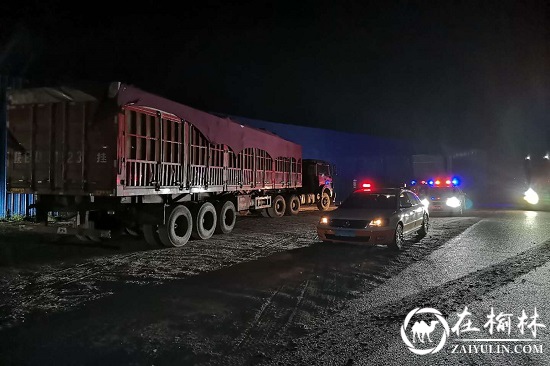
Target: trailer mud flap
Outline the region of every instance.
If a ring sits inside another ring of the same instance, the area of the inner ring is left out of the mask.
[[[136,210],[133,214],[137,223],[141,224],[160,225],[164,224],[166,218],[170,212],[171,208],[169,205],[161,204],[141,204],[143,205],[136,206]]]

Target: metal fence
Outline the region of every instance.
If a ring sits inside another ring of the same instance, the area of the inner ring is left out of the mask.
[[[33,210],[29,210],[29,206],[34,202],[34,195],[20,194],[14,194],[8,193],[6,189],[7,153],[7,106],[6,93],[8,89],[21,88],[23,84],[23,79],[0,74],[0,218],[4,218],[19,215],[25,216],[34,214]]]

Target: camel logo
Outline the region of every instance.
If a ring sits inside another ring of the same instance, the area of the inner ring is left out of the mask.
[[[412,327],[413,341],[411,342],[415,343],[415,336],[419,338],[417,339],[422,343],[424,343],[424,337],[427,337],[427,339],[431,344],[432,340],[430,338],[430,334],[433,332],[438,321],[434,320],[432,320],[429,326],[425,321],[416,321]]]
[[[408,313],[401,328],[401,337],[411,352],[419,355],[423,355],[436,353],[442,349],[445,344],[450,332],[449,326],[446,320],[438,310],[431,308],[416,308]],[[421,314],[431,314],[438,320],[432,320],[428,322],[423,320],[417,321],[408,329],[412,318],[416,315],[420,315]],[[439,342],[435,347],[425,348],[435,342],[432,339],[434,331],[439,323],[442,327],[442,331],[436,332],[440,337]],[[412,336],[412,342],[407,335],[409,331]]]

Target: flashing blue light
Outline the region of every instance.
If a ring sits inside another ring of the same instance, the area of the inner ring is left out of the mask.
[[[417,181],[416,180],[412,180],[411,183],[411,185],[416,185]]]
[[[428,185],[432,186],[433,184],[434,186],[434,181],[432,180],[428,180]]]
[[[460,185],[460,180],[458,178],[454,177],[451,182],[452,182],[453,185],[456,186]]]

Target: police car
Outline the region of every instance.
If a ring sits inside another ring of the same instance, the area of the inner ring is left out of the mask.
[[[466,195],[459,186],[461,181],[456,177],[447,177],[445,178],[437,178],[418,181],[414,180],[410,183],[411,187],[410,189],[418,195],[424,205],[428,207],[431,213],[442,213],[456,215],[462,215],[466,207]]]

